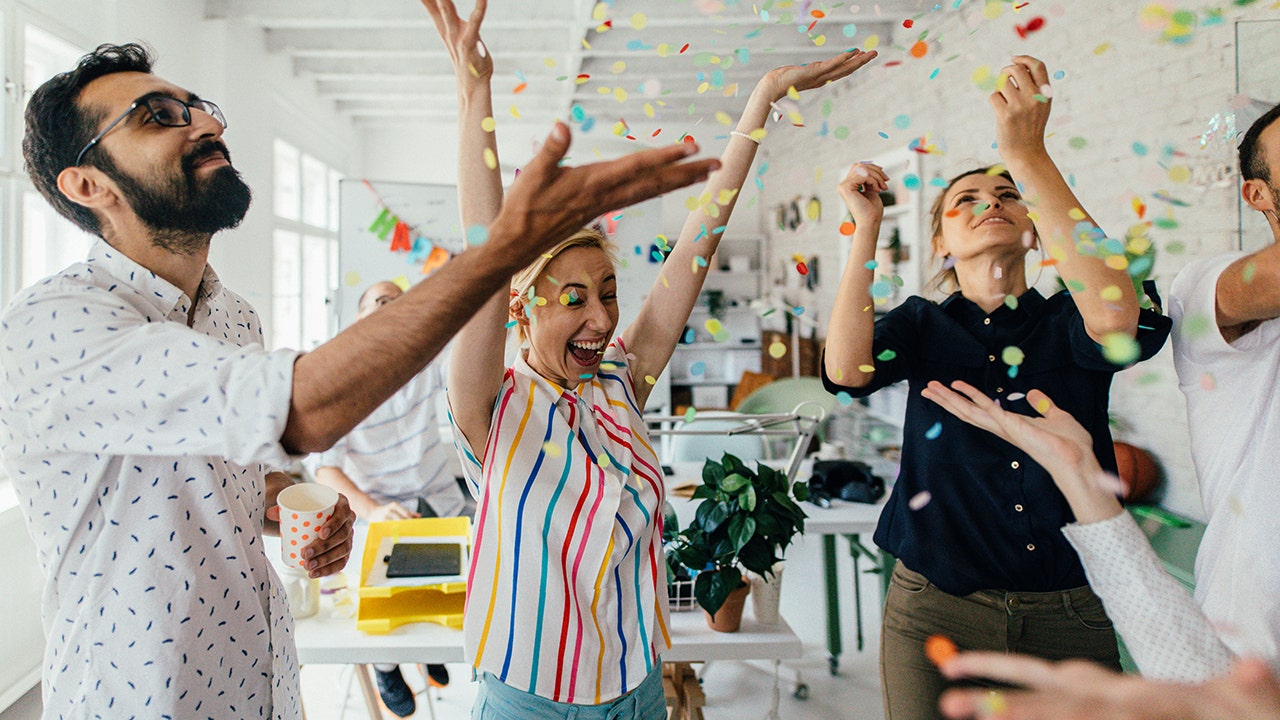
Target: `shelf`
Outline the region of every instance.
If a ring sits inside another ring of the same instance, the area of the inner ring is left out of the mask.
[[[762,348],[760,342],[742,343],[718,342],[695,342],[684,344],[678,344],[675,349],[704,350],[729,350],[733,351],[746,350],[758,351]]]
[[[886,218],[893,218],[905,216],[915,211],[915,203],[903,203],[884,208],[883,216]]]

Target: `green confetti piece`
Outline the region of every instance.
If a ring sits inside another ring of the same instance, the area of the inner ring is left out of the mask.
[[[1102,347],[1103,356],[1112,364],[1127,366],[1137,361],[1140,353],[1140,347],[1136,340],[1126,334],[1117,332],[1109,334],[1103,338]]]
[[[1004,305],[1012,310],[1016,310],[1018,307],[1018,298],[1011,294],[1007,294],[1004,299]]]
[[[887,362],[897,357],[896,352],[890,349],[886,349],[876,356],[876,359],[883,362]]]
[[[1025,360],[1025,354],[1021,349],[1015,346],[1008,346],[1002,352],[1001,358],[1004,363],[1009,366],[1014,367],[1020,366]]]

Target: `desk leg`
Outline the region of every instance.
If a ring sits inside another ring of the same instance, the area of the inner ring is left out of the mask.
[[[849,535],[851,557],[852,557],[856,622],[857,651],[861,652],[864,648],[862,605],[860,591],[860,574],[859,559],[860,553],[858,547],[860,543],[859,534]]]
[[[381,720],[383,717],[377,692],[370,676],[370,666],[366,664],[356,664],[354,670],[364,696],[370,719]]]
[[[832,676],[837,674],[842,647],[836,549],[836,535],[823,535],[824,568],[825,572],[827,616],[827,641],[829,670]]]

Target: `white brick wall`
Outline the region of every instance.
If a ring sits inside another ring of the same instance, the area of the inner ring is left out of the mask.
[[[1017,52],[1036,55],[1067,76],[1054,82],[1055,96],[1049,149],[1065,173],[1074,175],[1077,195],[1105,230],[1118,237],[1137,220],[1129,203],[1135,194],[1147,204],[1147,219],[1172,213],[1181,226],[1151,233],[1160,250],[1154,274],[1164,294],[1176,273],[1190,260],[1236,248],[1237,239],[1236,185],[1174,183],[1166,167],[1183,163],[1204,174],[1225,165],[1235,168],[1234,145],[1214,144],[1202,150],[1198,139],[1215,113],[1227,112],[1235,90],[1235,20],[1280,19],[1269,2],[1245,9],[1228,8],[1226,22],[1197,30],[1191,42],[1181,45],[1166,44],[1140,24],[1139,13],[1148,3],[1135,0],[1074,0],[1050,5],[1032,3],[1023,11],[988,21],[979,10],[939,11],[918,17],[912,30],[898,29],[895,48],[882,45],[878,62],[836,88],[806,94],[802,107],[808,127],[771,126],[762,159],[770,164],[760,199],[761,225],[769,238],[770,278],[789,281],[788,300],[805,306],[825,324],[838,280],[841,204],[833,189],[849,163],[906,145],[912,137],[928,134],[947,154],[925,158],[922,178],[947,177],[975,165],[995,162],[993,116],[983,92],[970,79],[975,68],[987,64],[995,73]],[[1122,425],[1116,436],[1152,450],[1170,480],[1164,504],[1178,512],[1203,517],[1186,438],[1185,408],[1167,347],[1157,358],[1118,375],[1112,395],[1112,408]],[[773,207],[798,195],[823,199],[823,218],[794,232],[779,232],[773,222]],[[796,288],[792,253],[821,256],[822,286],[813,294]],[[829,98],[833,109],[825,120],[830,131],[845,125],[852,131],[845,141],[820,136],[822,103]],[[911,58],[904,50],[925,30],[936,41],[924,59]],[[1014,27],[1043,12],[1047,25],[1022,41]],[[1258,60],[1273,78],[1280,67],[1280,43],[1271,43],[1270,57]],[[1175,208],[1151,196],[1161,189],[1192,206]],[[892,120],[902,113],[912,118],[908,130],[895,130]],[[1088,142],[1082,149],[1070,149],[1068,139],[1079,136]],[[1138,141],[1150,150],[1141,158],[1131,148]],[[1165,249],[1176,241],[1187,248],[1177,255]],[[1164,158],[1163,147],[1172,145],[1179,155]],[[926,187],[925,202],[931,202],[937,190]],[[1094,54],[1104,42],[1111,45],[1108,51]]]

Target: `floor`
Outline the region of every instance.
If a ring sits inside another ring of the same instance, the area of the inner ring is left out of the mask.
[[[868,621],[864,629],[865,649],[857,652],[852,591],[852,564],[847,553],[847,544],[841,541],[840,573],[844,652],[837,677],[828,672],[820,537],[801,538],[788,551],[782,591],[782,613],[804,643],[804,658],[783,663],[780,675],[782,686],[779,717],[788,720],[826,720],[834,717],[876,720],[883,718],[878,675],[879,614],[870,611],[879,604],[879,588],[877,575],[863,575],[862,589],[865,615]],[[746,720],[768,717],[773,685],[773,664],[763,662],[717,662],[700,670],[707,699],[704,711],[707,720],[729,719]],[[312,665],[302,669],[302,687],[307,720],[363,720],[368,718],[357,683],[350,681],[350,670],[344,666]],[[437,720],[463,720],[468,718],[475,691],[466,665],[450,665],[453,681],[448,688],[433,692]],[[793,695],[797,674],[808,687],[808,698],[802,701]],[[425,696],[419,696],[419,711],[411,717],[420,720],[430,720]],[[417,671],[404,674],[412,687],[421,688],[425,684]]]

